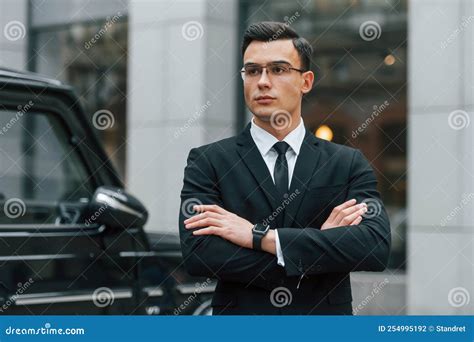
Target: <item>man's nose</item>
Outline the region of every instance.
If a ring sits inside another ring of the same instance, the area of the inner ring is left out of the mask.
[[[258,82],[258,87],[261,88],[269,88],[271,87],[271,83],[269,78],[268,76],[267,69],[263,67],[261,76]]]

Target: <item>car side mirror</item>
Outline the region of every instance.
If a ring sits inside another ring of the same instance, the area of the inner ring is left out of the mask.
[[[86,225],[93,224],[102,224],[109,227],[120,228],[143,227],[147,221],[148,213],[145,207],[138,199],[119,188],[107,186],[100,186],[95,192],[89,204],[85,219]]]

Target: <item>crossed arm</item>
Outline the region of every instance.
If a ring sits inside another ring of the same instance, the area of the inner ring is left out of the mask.
[[[310,227],[302,229],[278,228],[279,237],[285,260],[285,268],[277,265],[275,255],[275,233],[271,230],[262,241],[262,251],[252,250],[252,232],[253,223],[224,209],[218,191],[215,186],[216,176],[206,156],[200,153],[198,149],[193,149],[189,154],[181,197],[183,203],[190,200],[204,204],[194,207],[200,214],[187,218],[181,209],[180,216],[180,232],[184,261],[189,273],[196,275],[208,276],[223,280],[239,282],[272,289],[285,277],[332,272],[377,271],[385,268],[390,248],[390,230],[388,220],[377,190],[375,177],[368,163],[359,152],[354,158],[349,185],[349,195],[352,199],[333,209],[332,213],[320,229]],[[366,208],[363,204],[355,204],[365,199],[373,199],[380,203],[380,209],[376,216],[363,218]]]
[[[194,229],[193,236],[215,235],[242,247],[252,249],[252,229],[254,224],[243,218],[224,209],[219,206],[215,205],[195,205],[193,209],[198,214],[185,220],[184,223],[186,229]],[[321,230],[329,229],[344,225],[358,225],[362,220],[362,215],[366,213],[368,206],[364,203],[356,204],[356,199],[352,199],[334,208],[330,216],[322,226]],[[270,230],[262,240],[262,248],[265,252],[276,255],[275,231]]]

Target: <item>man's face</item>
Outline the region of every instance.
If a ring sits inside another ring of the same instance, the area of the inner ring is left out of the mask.
[[[246,103],[251,112],[258,118],[263,121],[269,121],[272,114],[278,111],[288,111],[292,116],[300,115],[302,94],[310,91],[312,86],[313,76],[312,72],[301,73],[295,70],[290,70],[290,72],[280,75],[273,75],[265,68],[261,74],[255,77],[246,77],[244,81],[244,94]],[[293,68],[302,69],[300,58],[296,49],[293,44],[292,40],[276,40],[270,42],[252,41],[245,51],[243,60],[244,66],[248,64],[256,64],[265,65],[273,62],[280,61],[288,63]]]

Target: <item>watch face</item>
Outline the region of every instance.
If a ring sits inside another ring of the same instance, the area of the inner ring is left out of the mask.
[[[262,224],[257,224],[255,227],[255,231],[259,232],[263,232],[262,233],[266,231],[268,228],[269,227]]]

